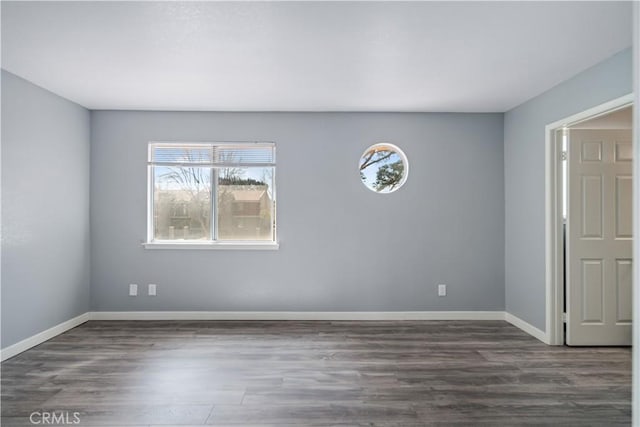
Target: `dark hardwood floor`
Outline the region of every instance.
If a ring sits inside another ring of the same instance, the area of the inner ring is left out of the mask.
[[[631,424],[631,349],[549,347],[503,321],[319,322],[162,321],[116,322],[91,321],[2,363],[2,427],[32,425],[28,417],[36,411],[34,421],[42,421],[42,413],[53,412],[73,423],[76,411],[81,425],[123,426],[184,425],[284,425],[481,426],[551,425],[556,426],[614,426]]]

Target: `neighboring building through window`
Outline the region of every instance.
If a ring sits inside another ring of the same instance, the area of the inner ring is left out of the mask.
[[[148,243],[222,243],[275,242],[275,143],[166,143],[149,143],[149,192]]]

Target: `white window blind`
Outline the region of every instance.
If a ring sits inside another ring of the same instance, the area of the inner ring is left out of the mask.
[[[275,145],[271,143],[258,143],[230,144],[222,143],[206,144],[202,143],[192,144],[150,143],[149,162],[153,164],[172,165],[227,166],[258,166],[263,165],[268,166],[275,165]]]

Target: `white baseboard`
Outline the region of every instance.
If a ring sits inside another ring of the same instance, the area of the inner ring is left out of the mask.
[[[503,311],[409,311],[375,312],[282,312],[271,311],[261,312],[248,311],[240,312],[218,311],[120,311],[116,312],[88,312],[64,322],[1,350],[1,361],[6,360],[71,329],[89,320],[310,320],[338,321],[347,320],[378,321],[389,320],[466,320],[471,321],[504,320],[545,343],[549,343],[548,337],[546,333],[517,317]]]
[[[61,323],[46,330],[7,347],[1,350],[0,355],[0,360],[4,361],[16,355],[25,351],[46,341],[71,329],[89,320],[91,313],[87,312],[78,316]]]
[[[383,312],[315,312],[249,311],[236,312],[224,311],[120,311],[116,312],[91,312],[91,320],[323,320],[327,321],[352,320],[504,320],[504,312],[500,311],[405,311]]]
[[[525,321],[505,311],[504,316],[504,320],[515,326],[525,332],[541,341],[546,344],[550,344],[550,342],[548,334]]]

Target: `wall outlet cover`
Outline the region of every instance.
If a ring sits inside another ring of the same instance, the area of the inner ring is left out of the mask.
[[[438,284],[438,296],[446,296],[447,292],[447,285],[445,284]]]

